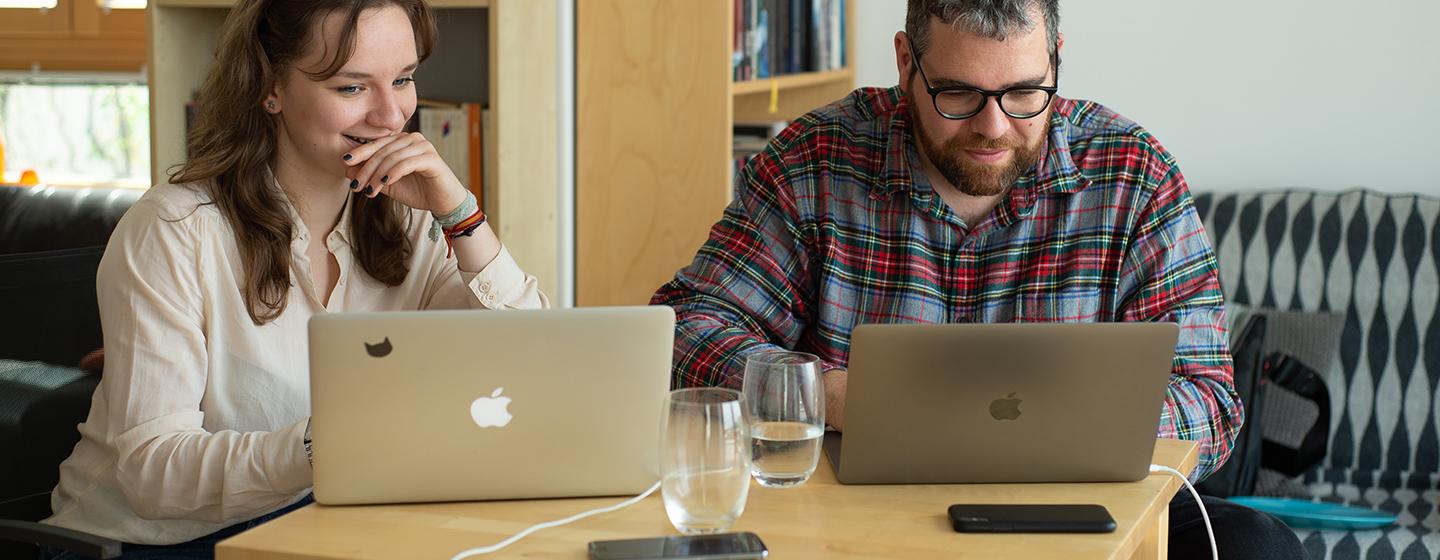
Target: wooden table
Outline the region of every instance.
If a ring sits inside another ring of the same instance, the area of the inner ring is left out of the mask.
[[[1041,558],[1149,559],[1166,557],[1169,500],[1183,487],[1174,476],[1155,474],[1135,483],[846,486],[838,483],[824,458],[809,483],[792,489],[767,489],[752,483],[746,508],[734,531],[755,531],[768,544],[772,558]],[[491,545],[531,525],[620,502],[621,497],[440,504],[332,507],[311,505],[220,543],[216,550],[219,560],[268,559],[367,558],[446,559],[468,548]],[[1117,522],[1117,531],[1106,534],[959,534],[951,530],[946,511],[949,504],[958,503],[1098,503],[1105,506]],[[624,510],[594,516],[566,526],[539,531],[499,552],[471,558],[585,558],[589,541],[674,535],[658,493]],[[1189,473],[1197,461],[1196,446],[1190,442],[1158,439],[1153,461]]]

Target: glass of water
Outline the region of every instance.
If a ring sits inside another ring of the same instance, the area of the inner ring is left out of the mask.
[[[718,533],[728,530],[738,519],[744,508],[748,494],[750,475],[750,439],[745,418],[741,393],[731,389],[711,388],[673,390],[668,396],[661,434],[661,460],[662,494],[667,516],[677,530],[686,535]]]
[[[782,351],[754,353],[748,357],[743,384],[743,391],[752,442],[752,472],[757,482],[766,487],[787,487],[802,484],[813,474],[818,462],[825,423],[823,386],[820,377],[820,363],[818,357],[807,353]]]

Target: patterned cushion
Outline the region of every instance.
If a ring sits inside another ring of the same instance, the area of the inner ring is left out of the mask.
[[[1440,430],[1435,417],[1440,413],[1440,253],[1440,198],[1412,195],[1391,195],[1361,190],[1333,193],[1290,190],[1243,193],[1199,193],[1195,201],[1218,255],[1223,285],[1229,300],[1245,305],[1303,311],[1332,311],[1346,314],[1340,345],[1325,376],[1333,407],[1328,457],[1304,479],[1314,499],[1382,509],[1400,515],[1398,526],[1368,531],[1296,530],[1312,558],[1440,558]]]

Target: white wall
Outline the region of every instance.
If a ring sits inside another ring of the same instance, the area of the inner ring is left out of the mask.
[[[1419,192],[1440,195],[1440,102],[1440,59],[1430,37],[1440,21],[1440,3],[1433,0],[1391,0],[1365,3],[1335,0],[1211,0],[1207,1],[1133,0],[1066,0],[1061,3],[1064,38],[1061,95],[1096,100],[1147,127],[1176,156],[1193,190],[1299,187],[1335,190],[1361,186],[1392,192]],[[857,80],[860,85],[893,85],[897,81],[891,37],[904,26],[904,0],[853,0],[857,2]]]

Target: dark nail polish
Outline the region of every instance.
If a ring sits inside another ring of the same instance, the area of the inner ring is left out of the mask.
[[[352,159],[352,155],[347,153],[348,154],[344,154],[343,159],[345,161],[349,161]]]
[[[385,175],[384,177],[383,175],[380,181],[382,183],[386,183],[388,180],[388,175]]]
[[[373,192],[373,187],[368,185],[363,189],[363,194],[366,195],[371,195]]]
[[[358,180],[356,179],[352,179],[350,183],[350,187],[349,188],[353,190],[357,188],[358,186]]]

